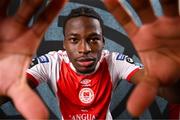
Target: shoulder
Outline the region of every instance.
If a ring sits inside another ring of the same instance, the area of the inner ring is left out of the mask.
[[[30,68],[38,64],[48,64],[60,62],[60,61],[62,57],[63,51],[59,50],[60,51],[50,51],[49,53],[35,57],[33,58],[31,64],[30,63]]]
[[[125,55],[122,53],[115,52],[111,52],[107,50],[103,50],[102,53],[102,57],[107,59],[108,60],[112,62],[123,62],[134,63],[133,59],[127,55]]]
[[[104,57],[110,66],[110,64],[115,64],[116,66],[121,65],[125,65],[129,66],[130,65],[137,66],[141,68],[143,68],[143,66],[140,62],[136,61],[134,61],[134,59],[129,56],[122,53],[116,52],[111,52],[107,50],[103,50],[102,55],[103,59]]]
[[[125,56],[124,54],[116,52],[112,52],[108,50],[103,50],[102,53],[102,57],[107,58],[112,58],[118,60],[124,60]]]
[[[59,60],[68,58],[66,51],[61,50],[57,51],[51,51],[48,53],[44,55],[46,56],[50,59],[52,60],[56,60],[59,59]]]

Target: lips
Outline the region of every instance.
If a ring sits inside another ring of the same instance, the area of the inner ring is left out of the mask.
[[[94,64],[95,60],[96,59],[90,58],[80,58],[77,60],[77,64],[82,67],[86,67],[91,66]]]

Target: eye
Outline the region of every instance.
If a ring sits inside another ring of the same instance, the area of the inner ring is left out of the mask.
[[[78,42],[78,39],[73,37],[68,39],[70,42],[70,43],[74,43],[74,44]]]
[[[98,42],[100,39],[98,37],[94,37],[94,38],[89,39],[89,43],[93,43],[93,44]]]

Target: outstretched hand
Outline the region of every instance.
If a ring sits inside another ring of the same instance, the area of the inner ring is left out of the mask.
[[[29,66],[30,62],[31,62],[32,56],[36,51],[46,30],[58,13],[65,3],[66,0],[51,0],[47,6],[39,16],[34,24],[30,26],[29,23],[33,16],[37,11],[41,4],[42,4],[43,0],[23,0],[15,15],[11,16],[7,16],[7,11],[10,1],[11,0],[1,0],[0,3],[0,96],[7,96],[11,98],[17,109],[26,119],[35,118],[43,119],[48,118],[48,112],[46,108],[40,99],[29,87],[26,82],[26,71]]]
[[[135,23],[132,18],[128,13],[130,11],[125,10],[122,4],[117,0],[103,0],[108,9],[115,17],[119,23],[123,26],[135,48],[144,66],[145,75],[145,79],[140,82],[135,89],[130,97],[128,101],[128,105],[127,107],[129,112],[134,116],[139,116],[150,104],[154,100],[156,95],[159,88],[163,86],[168,86],[178,81],[176,81],[180,76],[179,72],[180,70],[180,17],[178,11],[178,0],[160,0],[163,9],[164,15],[160,17],[156,17],[151,6],[150,0],[131,0],[129,1],[132,6],[135,10],[139,16],[142,22],[142,26],[138,27]]]

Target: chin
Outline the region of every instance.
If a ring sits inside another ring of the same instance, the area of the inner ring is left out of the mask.
[[[83,74],[89,74],[93,72],[94,72],[95,69],[87,69],[89,70],[86,69],[82,70],[84,69],[80,70],[76,70],[80,73]]]

